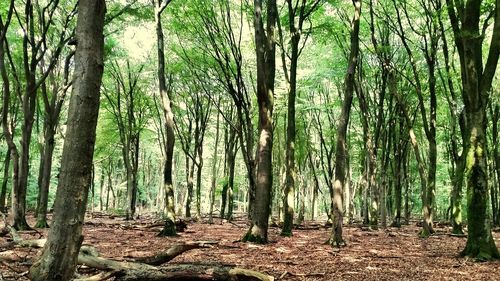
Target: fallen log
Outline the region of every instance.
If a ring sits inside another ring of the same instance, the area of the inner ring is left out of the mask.
[[[211,246],[219,243],[216,241],[198,241],[196,242],[187,242],[189,243],[175,245],[165,251],[158,253],[153,256],[141,258],[136,258],[135,261],[140,262],[151,265],[160,265],[166,263],[174,258],[179,255],[187,251],[198,248],[206,248],[213,247]]]
[[[274,277],[259,272],[226,265],[200,265],[192,264],[170,265],[159,267],[158,266],[164,264],[180,254],[193,249],[212,247],[218,241],[197,241],[175,245],[168,249],[155,255],[147,257],[135,258],[131,261],[117,261],[101,257],[94,247],[83,245],[80,250],[77,263],[98,270],[104,271],[92,277],[76,279],[80,281],[103,281],[111,278],[121,281],[144,281],[149,280],[153,281],[188,280],[210,280],[257,281],[273,281]],[[29,240],[23,240],[12,227],[9,230],[14,241],[17,245],[22,247],[39,248],[45,244],[45,239]],[[7,260],[11,257],[3,257]]]
[[[77,280],[82,281],[86,281],[105,280],[113,277],[114,280],[123,281],[144,281],[148,280],[153,281],[169,281],[173,280],[180,281],[186,280],[199,281],[217,280],[220,281],[230,280],[241,281],[273,281],[274,277],[266,275],[262,273],[250,270],[235,267],[220,265],[204,265],[183,264],[179,265],[171,265],[164,267],[152,267],[155,269],[137,268],[131,268],[113,271],[111,275],[105,275],[101,274],[87,278]],[[107,278],[103,280],[101,277]]]

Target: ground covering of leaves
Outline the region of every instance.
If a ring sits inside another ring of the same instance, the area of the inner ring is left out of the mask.
[[[358,225],[345,226],[344,231],[347,246],[341,249],[333,248],[325,244],[331,231],[318,222],[308,222],[293,231],[293,237],[281,237],[279,227],[271,227],[269,233],[270,244],[260,245],[238,242],[247,229],[245,220],[241,219],[231,222],[215,218],[214,224],[208,224],[205,219],[200,222],[190,222],[186,231],[176,237],[170,238],[156,237],[162,226],[150,227],[156,220],[146,216],[138,220],[132,221],[106,216],[88,217],[84,228],[85,244],[95,246],[102,256],[119,260],[129,260],[133,257],[146,256],[167,248],[176,243],[200,240],[215,240],[219,242],[215,247],[206,249],[195,249],[175,258],[169,263],[191,263],[232,265],[255,270],[274,276],[276,280],[500,280],[500,262],[478,262],[457,256],[466,243],[466,237],[450,237],[448,226],[437,226],[437,233],[429,238],[423,239],[418,237],[419,228],[414,224],[398,228],[390,228],[373,231]],[[20,262],[12,263],[0,262],[0,280],[26,280],[25,274],[39,250],[15,248],[16,254],[22,258]],[[46,230],[20,233],[26,239],[37,239],[47,234]],[[94,270],[80,267],[79,272],[83,274],[95,274]],[[500,232],[494,231],[495,242],[500,246]],[[0,238],[0,245],[7,243],[8,236]],[[30,219],[32,226],[34,221]]]

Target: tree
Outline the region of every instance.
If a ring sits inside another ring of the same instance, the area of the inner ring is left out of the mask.
[[[282,37],[281,27],[279,30],[280,32],[282,55],[282,61],[286,79],[289,84],[288,99],[287,107],[288,111],[287,119],[286,152],[286,179],[284,191],[283,210],[284,208],[284,221],[281,235],[286,236],[291,236],[292,232],[294,212],[294,194],[296,178],[295,155],[296,123],[295,108],[295,103],[297,92],[297,72],[298,60],[307,40],[307,35],[301,48],[298,47],[301,40],[301,35],[303,32],[304,23],[317,8],[322,0],[303,1],[298,5],[292,3],[292,0],[287,0],[288,14],[288,28],[291,38],[290,42],[291,52],[289,56],[290,60],[290,72],[288,73]]]
[[[266,19],[267,17],[266,30],[264,27],[263,0],[254,0],[254,21],[257,68],[257,99],[259,111],[258,134],[259,132],[258,144],[256,154],[256,175],[255,198],[254,205],[251,209],[251,225],[243,240],[248,242],[267,243],[268,222],[270,211],[271,194],[272,184],[272,157],[273,127],[272,118],[274,93],[275,73],[275,29],[277,14],[276,0],[268,0],[266,3]]]
[[[16,161],[17,160],[16,155],[10,155],[18,151],[12,149],[15,145],[13,142],[13,132],[14,130],[12,124],[14,122],[9,122],[10,99],[10,84],[6,64],[5,50],[7,46],[5,38],[6,40],[7,31],[11,21],[14,9],[14,0],[11,0],[5,21],[0,14],[0,73],[3,83],[1,119],[3,131],[6,138],[8,147],[5,158],[4,165],[4,174],[0,194],[0,212],[4,212],[5,207],[5,203],[9,172],[9,169],[11,157]],[[18,163],[14,162],[14,168],[18,168]]]
[[[171,105],[171,101],[169,88],[167,84],[167,79],[165,70],[164,38],[161,15],[172,0],[154,0],[155,12],[155,18],[157,42],[158,67],[157,70],[158,74],[159,92],[163,111],[164,123],[166,135],[166,142],[164,143],[165,159],[163,179],[163,187],[165,190],[165,199],[166,215],[164,228],[159,235],[168,236],[176,235],[175,222],[174,194],[172,177],[173,155],[175,140],[175,127],[174,118]]]
[[[446,0],[450,22],[452,27],[455,43],[460,59],[460,65],[462,84],[462,98],[464,103],[465,117],[465,135],[464,144],[466,184],[467,188],[467,205],[468,227],[467,243],[461,254],[481,260],[496,259],[500,258],[499,252],[495,244],[491,231],[491,223],[487,207],[489,198],[487,164],[487,141],[486,134],[487,116],[486,111],[489,100],[492,83],[497,68],[500,52],[500,0],[496,0],[481,30],[480,25],[482,6],[483,0],[469,0],[458,3],[450,0]],[[482,53],[485,34],[488,27],[489,18],[494,18],[493,31],[486,61],[484,63]]]
[[[30,280],[70,280],[73,276],[80,247],[83,241],[82,230],[87,203],[88,193],[91,182],[91,175],[95,136],[99,106],[100,87],[104,66],[104,38],[103,34],[104,18],[106,8],[105,1],[81,0],[79,4],[77,24],[75,36],[77,44],[75,60],[74,80],[68,114],[68,128],[63,150],[60,177],[56,196],[54,216],[52,226],[49,231],[48,238],[40,257],[33,265],[30,270]]]
[[[47,85],[43,83],[41,92],[44,106],[44,141],[41,158],[40,177],[41,179],[39,188],[37,212],[37,221],[35,227],[42,228],[48,227],[47,218],[47,213],[49,189],[51,177],[54,147],[55,149],[55,136],[57,127],[59,123],[60,116],[66,94],[72,83],[69,79],[70,71],[70,64],[74,55],[74,51],[71,51],[66,57],[63,69],[63,79],[62,83],[58,83],[54,74],[50,74],[51,93],[48,93]]]
[[[346,169],[347,147],[346,140],[347,134],[347,130],[355,85],[355,76],[358,63],[359,45],[359,28],[361,12],[361,0],[353,0],[353,4],[355,9],[354,16],[352,21],[350,41],[350,51],[347,70],[344,79],[344,99],[342,105],[342,111],[338,121],[338,125],[336,145],[335,156],[336,163],[334,180],[333,185],[334,193],[331,199],[333,203],[332,217],[332,231],[329,243],[338,247],[345,245],[342,235],[342,228],[344,212],[343,209],[343,194],[346,183]]]
[[[61,26],[56,26],[56,12],[59,8],[59,1],[54,0],[50,1],[43,7],[36,1],[27,0],[24,4],[24,14],[15,13],[18,21],[23,31],[22,42],[22,57],[23,61],[22,70],[24,80],[21,84],[24,89],[18,89],[18,96],[22,111],[21,144],[19,148],[15,145],[10,148],[14,151],[13,156],[19,159],[13,161],[15,166],[18,161],[17,174],[13,183],[13,226],[17,229],[29,229],[25,218],[26,208],[26,196],[30,166],[30,148],[33,126],[35,119],[37,94],[43,84],[58,62],[63,48],[71,37],[70,24],[75,13],[71,11],[61,19]],[[49,33],[54,31],[56,40],[50,40]],[[47,48],[51,48],[50,55]],[[17,68],[11,71],[18,72]],[[14,143],[12,139],[7,142]],[[7,134],[8,139],[11,134]],[[35,25],[37,21],[39,25]]]
[[[143,71],[144,65],[139,66],[137,70],[132,67],[127,60],[124,72],[117,61],[110,64],[110,73],[114,87],[112,91],[105,87],[103,93],[105,95],[107,103],[105,105],[106,109],[111,113],[118,129],[123,161],[125,166],[127,186],[127,196],[126,219],[133,219],[135,215],[137,197],[140,143],[140,135],[146,125],[148,117],[148,105],[142,87],[139,83],[139,79]]]

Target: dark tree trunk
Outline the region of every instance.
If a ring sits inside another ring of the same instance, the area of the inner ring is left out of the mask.
[[[6,196],[7,190],[8,180],[10,173],[10,163],[11,157],[10,148],[8,148],[5,157],[4,163],[4,167],[2,183],[0,189],[0,212],[6,212]]]
[[[45,137],[45,145],[42,157],[44,158],[43,162],[44,164],[42,170],[41,184],[39,190],[40,191],[39,198],[39,205],[37,215],[37,221],[35,227],[40,228],[44,228],[48,227],[47,218],[46,219],[48,204],[48,197],[50,184],[52,165],[52,159],[55,143],[54,136],[55,138],[55,128],[51,124],[47,124],[44,139]]]
[[[452,27],[455,40],[460,59],[465,117],[465,140],[464,147],[466,184],[467,182],[467,202],[468,230],[467,243],[461,254],[481,260],[498,259],[500,255],[493,238],[491,230],[490,219],[487,209],[489,198],[487,164],[486,158],[487,150],[486,126],[487,122],[486,109],[488,104],[491,87],[498,63],[500,52],[500,0],[496,0],[495,4],[493,32],[486,62],[483,67],[483,59],[482,61],[484,33],[482,34],[479,26],[481,14],[481,0],[468,0],[464,3],[447,0],[448,13]],[[461,14],[457,17],[457,11]]]
[[[103,32],[105,9],[105,1],[80,0],[76,32],[77,48],[75,59],[74,81],[68,114],[68,127],[62,157],[60,178],[56,196],[54,217],[47,241],[40,257],[33,265],[30,270],[31,280],[69,280],[73,277],[80,247],[83,240],[82,230],[91,177],[92,163],[95,140],[95,133],[99,108],[99,93],[104,65],[103,59],[104,39]]]
[[[257,99],[259,110],[259,123],[258,130],[259,134],[258,143],[256,154],[255,198],[251,202],[251,225],[243,240],[245,241],[261,243],[267,243],[268,222],[270,211],[272,180],[272,159],[273,125],[272,118],[275,75],[275,39],[274,37],[277,14],[276,0],[268,0],[266,9],[267,27],[264,31],[264,21],[262,0],[254,0],[254,20],[257,67]]]
[[[493,158],[493,177],[496,179],[491,189],[492,197],[492,202],[493,224],[496,225],[500,225],[500,202],[499,198],[500,186],[500,147],[499,138],[498,123],[500,119],[500,105],[496,103],[494,110],[492,105],[491,108],[492,132]]]
[[[193,184],[194,176],[194,171],[195,163],[190,163],[190,159],[188,155],[186,155],[186,169],[187,187],[187,191],[185,209],[185,217],[187,218],[191,218],[191,206],[193,195],[193,190],[194,182]]]
[[[220,133],[219,127],[220,125],[220,115],[217,111],[216,132],[214,147],[214,151],[212,159],[212,176],[211,180],[210,197],[209,219],[209,223],[213,223],[213,210],[215,199],[215,195],[217,178],[218,158],[219,133]],[[220,101],[218,105],[220,106]]]

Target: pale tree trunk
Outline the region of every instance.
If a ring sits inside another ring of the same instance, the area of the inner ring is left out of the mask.
[[[340,247],[345,245],[342,235],[342,229],[344,213],[343,206],[343,194],[346,183],[346,169],[347,147],[346,138],[347,140],[347,130],[349,122],[349,118],[355,85],[355,75],[358,62],[359,46],[359,29],[361,10],[361,0],[353,0],[353,4],[355,9],[351,27],[350,44],[350,51],[347,69],[344,82],[344,97],[341,114],[338,121],[336,142],[335,163],[336,163],[334,179],[332,184],[334,190],[332,199],[333,207],[332,230],[329,242],[332,246]]]
[[[254,20],[257,68],[257,99],[259,110],[259,123],[258,130],[259,134],[258,143],[256,154],[256,169],[255,200],[251,201],[251,225],[243,240],[251,242],[266,243],[270,210],[272,182],[272,159],[273,125],[272,118],[274,93],[275,71],[275,39],[274,37],[277,14],[276,0],[269,0],[266,2],[267,18],[267,26],[265,31],[264,29],[263,4],[263,0],[254,0]]]
[[[175,128],[173,112],[172,111],[170,98],[166,80],[165,67],[164,40],[163,30],[161,20],[162,13],[171,1],[172,0],[157,0],[155,3],[155,16],[157,41],[159,93],[162,101],[163,109],[163,113],[165,120],[166,143],[165,144],[165,161],[163,175],[163,185],[165,189],[165,203],[166,211],[165,226],[159,235],[168,236],[172,236],[176,235],[175,222],[174,190],[172,177],[173,157],[175,138],[174,128]]]
[[[30,269],[30,278],[35,281],[42,280],[69,280],[73,277],[80,247],[83,240],[82,230],[88,195],[88,189],[91,183],[92,162],[95,140],[95,133],[99,108],[99,93],[104,65],[103,59],[104,39],[103,32],[105,9],[105,1],[80,0],[76,31],[77,49],[75,57],[74,83],[68,113],[68,127],[62,155],[60,178],[56,196],[54,216],[52,226],[49,231],[48,238],[40,257]]]

